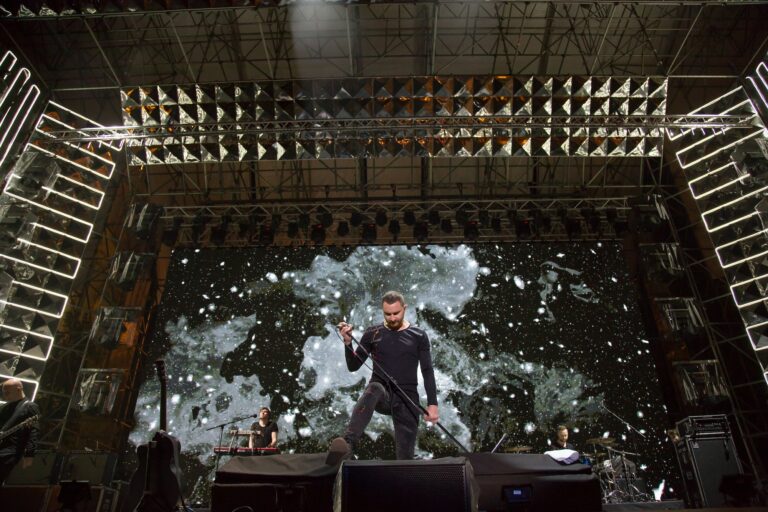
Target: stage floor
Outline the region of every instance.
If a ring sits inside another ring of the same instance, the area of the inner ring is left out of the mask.
[[[670,501],[637,503],[605,504],[602,507],[603,512],[628,512],[658,510],[669,510],[692,511],[706,510],[708,512],[739,512],[744,511],[763,512],[768,511],[768,507],[733,508],[735,507],[717,508],[693,509],[685,508],[683,500],[668,500]]]

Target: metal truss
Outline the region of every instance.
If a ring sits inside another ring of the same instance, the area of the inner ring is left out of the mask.
[[[170,142],[187,134],[191,137],[216,136],[236,136],[251,133],[261,133],[272,137],[285,133],[313,140],[321,140],[331,138],[357,137],[374,132],[383,135],[393,135],[392,132],[413,135],[420,130],[431,136],[443,129],[457,128],[478,129],[482,126],[491,129],[518,129],[523,131],[580,128],[609,130],[614,129],[711,129],[742,128],[752,124],[754,116],[750,114],[709,114],[693,115],[687,114],[631,115],[617,116],[550,116],[516,115],[512,116],[494,115],[475,120],[463,117],[429,117],[399,116],[395,118],[361,119],[340,119],[332,118],[305,120],[255,121],[208,123],[170,123],[162,125],[132,126],[111,126],[77,130],[58,129],[51,132],[59,140],[75,142],[102,141],[137,141],[150,140],[153,144]]]
[[[357,245],[361,243],[433,243],[517,241],[534,239],[540,241],[619,239],[628,228],[627,224],[631,206],[626,198],[529,198],[513,200],[378,201],[374,204],[355,202],[311,202],[290,204],[165,206],[161,220],[168,237],[173,238],[175,246],[228,246],[330,244]],[[321,242],[312,238],[322,231]]]
[[[250,204],[263,202],[288,204],[311,201],[353,201],[461,199],[532,197],[629,197],[645,194],[654,185],[646,180],[644,159],[610,158],[567,158],[550,157],[533,159],[487,158],[428,158],[429,170],[426,174],[419,158],[366,159],[363,174],[354,160],[337,160],[237,163],[133,167],[128,169],[132,192],[138,200],[173,206],[212,204]]]
[[[751,465],[757,476],[765,475],[767,463],[765,459],[768,424],[765,419],[765,398],[768,394],[768,344],[765,333],[768,317],[764,271],[766,232],[761,199],[767,189],[764,185],[768,170],[768,160],[761,148],[764,144],[765,129],[757,114],[757,110],[743,87],[737,87],[695,110],[699,112],[744,112],[753,115],[755,120],[751,128],[720,130],[670,130],[669,135],[676,147],[676,161],[686,174],[680,176],[680,185],[688,188],[690,196],[685,208],[700,215],[701,221],[693,224],[711,240],[710,256],[686,266],[692,286],[703,309],[709,311],[709,317],[704,324],[710,343],[704,355],[713,355],[725,366],[734,415],[747,445]],[[743,325],[736,325],[731,319],[736,316],[742,317]],[[719,279],[712,281],[713,272]],[[731,311],[735,305],[736,315]]]
[[[668,76],[737,75],[763,41],[766,14],[757,5],[713,2],[522,2],[447,3],[353,3],[344,5],[328,3],[294,6],[200,10],[135,11],[130,13],[103,13],[74,17],[21,17],[0,19],[0,27],[9,43],[25,51],[50,89],[64,95],[87,91],[108,91],[137,83],[160,84],[217,81],[231,82],[324,77],[439,74],[642,75],[656,74]]]

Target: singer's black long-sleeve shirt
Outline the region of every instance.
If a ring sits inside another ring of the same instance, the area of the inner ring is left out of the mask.
[[[427,396],[427,405],[437,405],[436,385],[431,356],[430,343],[426,332],[412,325],[405,329],[397,331],[390,330],[383,325],[378,325],[367,329],[361,338],[360,344],[353,355],[352,350],[345,350],[345,354],[347,366],[350,371],[355,371],[360,368],[370,352],[373,362],[373,374],[371,381],[387,384],[384,372],[388,374],[405,390],[415,391],[417,387],[417,367],[420,366]]]

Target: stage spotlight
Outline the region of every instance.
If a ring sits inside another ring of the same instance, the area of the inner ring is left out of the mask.
[[[385,210],[381,209],[376,212],[375,217],[375,222],[379,227],[383,226],[387,224],[387,214]]]
[[[440,216],[438,211],[433,209],[429,211],[428,216],[428,220],[431,225],[436,225],[440,224]]]
[[[616,208],[610,208],[606,210],[606,219],[609,225],[611,225],[616,235],[620,237],[627,233],[628,229],[628,223],[626,219],[619,219]]]
[[[251,225],[254,226],[261,224],[265,219],[265,214],[260,211],[253,211],[248,215],[248,219]]]
[[[297,222],[296,221],[292,221],[288,223],[287,228],[287,235],[288,237],[293,239],[297,237],[299,232],[299,226]]]
[[[333,223],[333,217],[331,213],[327,211],[323,211],[325,212],[320,213],[318,217],[318,223],[322,225],[325,228],[329,228]]]
[[[464,238],[469,241],[475,241],[480,237],[479,229],[479,225],[477,221],[467,221],[464,225]]]
[[[363,220],[361,213],[360,213],[356,211],[351,213],[350,218],[350,222],[351,226],[355,227],[359,227],[362,224]]]
[[[545,215],[540,209],[536,209],[532,211],[532,230],[537,234],[547,234],[551,232],[552,225],[551,224],[551,219],[549,215]]]
[[[226,241],[228,230],[228,224],[222,223],[211,230],[210,238],[210,242],[215,245],[223,245]]]
[[[401,230],[400,224],[398,220],[396,219],[392,219],[389,223],[388,229],[389,233],[396,237],[398,236]]]
[[[462,207],[461,207],[456,210],[455,217],[455,219],[458,225],[461,226],[466,224],[469,218],[468,214],[464,208]]]
[[[243,222],[238,223],[238,236],[242,238],[243,237],[249,237],[249,232],[251,228],[251,227],[247,222],[243,221]]]
[[[132,228],[135,232],[138,239],[147,240],[152,236],[157,219],[163,214],[163,207],[155,204],[148,203],[146,204],[133,204],[129,211],[128,217],[126,220],[126,227]]]
[[[337,235],[343,237],[347,236],[349,234],[350,230],[349,225],[347,221],[339,221],[338,225],[337,226]]]
[[[479,224],[483,227],[488,227],[490,222],[490,216],[488,210],[479,210],[478,212],[478,216]]]
[[[182,222],[182,219],[178,217],[174,217],[170,223],[171,224],[166,224],[165,228],[162,234],[162,243],[167,246],[173,247],[177,241]]]
[[[600,217],[594,207],[589,207],[587,208],[582,208],[581,212],[587,226],[590,232],[595,233],[600,233]]]
[[[579,219],[571,217],[566,217],[564,223],[565,230],[568,237],[570,239],[581,234],[581,223]]]
[[[362,235],[362,240],[367,243],[372,243],[376,241],[377,235],[377,227],[375,223],[368,222],[368,223],[363,224]]]
[[[298,218],[298,223],[300,228],[305,229],[309,227],[310,223],[310,217],[308,213],[304,212],[301,212]]]
[[[272,225],[264,224],[260,225],[259,238],[259,242],[265,244],[270,244],[274,242],[274,230]]]
[[[501,233],[502,229],[501,217],[495,216],[491,219],[491,227],[494,233],[499,234]]]
[[[192,221],[192,236],[195,241],[197,241],[204,230],[206,225],[210,219],[208,215],[201,210],[195,216]]]
[[[314,224],[311,229],[310,236],[311,241],[316,244],[320,244],[324,243],[326,236],[326,232],[325,227],[321,224]]]
[[[211,243],[217,245],[221,245],[225,243],[228,232],[231,219],[231,215],[229,213],[225,213],[221,218],[219,225],[211,229],[210,239]]]
[[[453,228],[452,227],[452,223],[451,219],[447,218],[443,218],[440,223],[440,227],[443,232],[447,234],[452,233]]]
[[[531,221],[527,218],[516,218],[514,223],[516,235],[518,239],[529,239],[532,235],[531,225]]]
[[[404,223],[409,226],[413,226],[416,222],[416,218],[415,213],[413,210],[407,210],[404,214]]]
[[[414,237],[418,242],[422,242],[426,241],[428,237],[429,225],[426,221],[418,221],[414,226],[413,231]]]

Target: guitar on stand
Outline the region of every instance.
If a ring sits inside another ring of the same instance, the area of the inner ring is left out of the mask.
[[[128,497],[123,507],[123,512],[173,512],[178,511],[181,502],[182,510],[186,510],[181,490],[181,472],[179,465],[181,447],[179,440],[167,433],[167,415],[166,411],[167,389],[167,378],[164,361],[160,359],[154,362],[161,386],[160,391],[160,420],[159,431],[155,433],[151,441],[138,447],[137,452],[139,465],[131,480]]]

